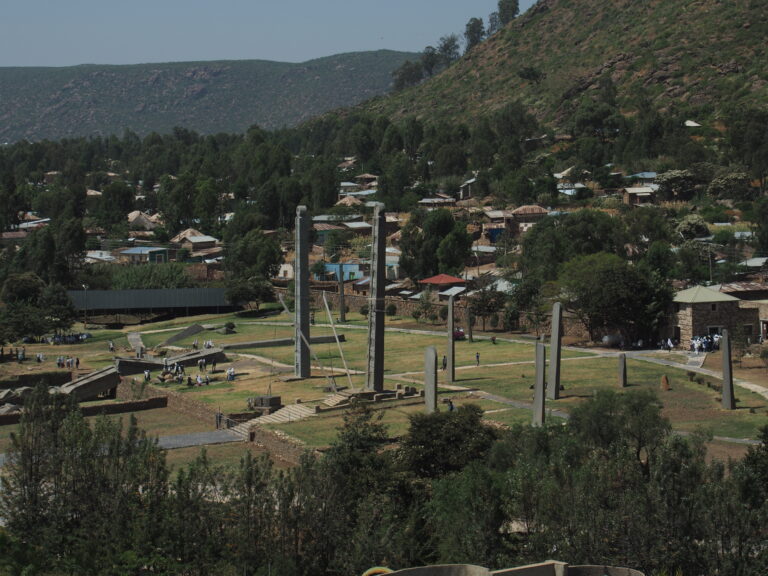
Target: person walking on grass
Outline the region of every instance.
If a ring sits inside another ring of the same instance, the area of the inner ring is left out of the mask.
[[[479,352],[476,352],[476,366],[479,366],[480,364],[480,356]]]

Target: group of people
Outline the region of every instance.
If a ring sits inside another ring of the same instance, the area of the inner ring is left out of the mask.
[[[71,334],[56,334],[51,337],[47,338],[47,342],[51,344],[57,345],[64,344],[76,344],[84,341],[91,336],[84,333],[75,333]],[[42,342],[45,338],[40,340],[42,344]]]
[[[207,362],[205,358],[200,358],[197,363],[199,371],[203,373],[207,371]],[[216,370],[216,361],[214,358],[211,362],[211,370],[213,374]]]
[[[182,375],[186,372],[183,365],[175,361],[171,366],[168,361],[166,357],[164,360],[164,370],[169,373],[175,376]]]
[[[79,369],[80,363],[79,357],[73,357],[66,355],[68,356],[57,356],[56,362],[57,368],[75,369]],[[42,360],[38,360],[39,363]]]
[[[695,336],[691,339],[689,350],[697,355],[701,352],[709,352],[719,350],[719,346],[721,338],[721,334],[713,334],[715,335]]]
[[[20,363],[26,359],[26,350],[24,346],[20,348],[9,348],[7,354],[11,360],[16,360]],[[4,347],[0,347],[0,364],[6,360],[6,353]]]
[[[210,383],[210,379],[208,375],[209,374],[202,374],[198,373],[196,377],[196,385],[198,386],[209,385]],[[191,385],[191,378],[188,378],[188,385]]]
[[[203,348],[206,349],[210,349],[214,347],[214,345],[213,340],[205,340],[203,343]],[[198,339],[195,339],[192,344],[192,349],[197,350],[199,346],[199,344]]]

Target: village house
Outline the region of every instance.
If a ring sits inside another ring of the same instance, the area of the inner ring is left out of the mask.
[[[8,231],[0,233],[0,243],[4,246],[12,246],[17,245],[24,241],[29,233],[25,230],[18,230],[14,231]]]
[[[498,239],[505,231],[510,230],[513,219],[513,215],[511,211],[505,210],[485,209],[482,213],[482,235],[486,237],[491,243],[495,243]]]
[[[460,201],[469,199],[473,197],[472,190],[473,186],[477,184],[477,179],[478,178],[474,177],[468,180],[467,180],[461,184],[459,188],[458,199]]]
[[[549,213],[547,209],[534,204],[535,205],[523,205],[515,209],[511,212],[512,218],[513,231],[516,235],[520,236],[526,233],[538,222],[547,216]]]
[[[372,233],[372,225],[366,222],[343,222],[342,227],[350,231],[356,236],[370,236]]]
[[[363,173],[355,177],[355,181],[361,189],[368,189],[372,188],[377,187],[378,183],[378,176],[373,174],[367,173]]]
[[[424,198],[418,201],[418,206],[425,208],[428,212],[442,208],[447,208],[451,209],[456,207],[456,199],[448,195],[437,193],[434,197]]]
[[[356,197],[348,195],[342,195],[339,200],[335,204],[335,206],[343,206],[345,207],[356,208],[363,205],[363,201]]]
[[[187,238],[191,236],[204,236],[201,232],[196,229],[192,228],[188,228],[176,234],[177,235],[170,239],[170,243],[178,247],[181,247],[182,242]]]
[[[191,253],[193,253],[216,247],[218,243],[217,239],[208,235],[196,235],[185,237],[180,244],[182,248],[186,249]]]
[[[315,233],[316,238],[315,243],[322,246],[325,245],[329,234],[335,231],[342,231],[347,229],[340,225],[323,222],[313,223],[312,228]]]
[[[647,186],[641,186],[637,187],[628,187],[621,190],[623,202],[625,205],[634,206],[640,206],[653,204],[655,200],[655,192],[654,188]]]
[[[161,247],[144,246],[128,248],[123,250],[118,253],[118,259],[120,263],[132,264],[155,263],[164,263],[169,261],[169,256],[168,249]]]
[[[636,186],[646,187],[655,186],[657,176],[657,172],[645,171],[627,176],[626,178]]]
[[[760,327],[760,312],[757,306],[746,305],[736,297],[705,286],[696,286],[677,293],[673,300],[673,309],[668,318],[668,326],[664,338],[669,337],[686,347],[693,337],[720,334],[724,328],[735,334],[740,333],[747,338],[756,339]]]
[[[466,291],[466,280],[446,274],[438,274],[438,275],[418,281],[425,290],[437,291],[439,300],[447,300],[452,296],[457,297]],[[411,297],[413,299],[418,299],[423,292]]]
[[[150,215],[150,214],[137,210],[131,212],[127,215],[128,225],[131,230],[137,230],[152,231],[163,224],[162,219],[159,214]]]

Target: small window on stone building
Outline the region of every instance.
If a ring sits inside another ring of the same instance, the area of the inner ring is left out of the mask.
[[[674,312],[676,313],[680,312],[680,304],[678,303],[674,303]]]
[[[744,335],[748,337],[752,336],[753,334],[753,326],[750,324],[744,324],[743,327]]]
[[[717,304],[713,304],[715,303],[711,304],[711,309],[712,311],[716,311],[717,309]]]

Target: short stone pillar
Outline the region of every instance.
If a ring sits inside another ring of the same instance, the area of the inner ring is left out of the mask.
[[[547,398],[555,400],[560,398],[560,375],[561,353],[562,306],[560,302],[555,302],[553,306],[551,324],[550,351],[549,375],[547,385]]]
[[[621,352],[618,356],[618,384],[619,388],[625,388],[627,385],[627,373],[626,354]]]
[[[437,353],[435,346],[430,346],[425,349],[424,360],[424,387],[425,407],[427,413],[433,413],[437,411]]]
[[[734,410],[736,406],[733,383],[732,366],[732,356],[730,336],[728,330],[723,330],[720,345],[722,356],[722,408],[726,410]]]
[[[537,342],[535,352],[535,378],[533,408],[533,417],[532,422],[533,426],[543,426],[545,419],[545,387],[546,353],[545,345],[541,342]]]
[[[455,330],[454,309],[454,296],[450,296],[447,305],[447,334],[448,342],[446,358],[447,362],[446,369],[446,380],[449,384],[455,382],[455,343],[454,334]]]

